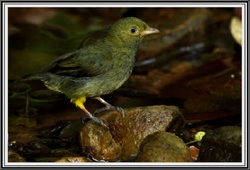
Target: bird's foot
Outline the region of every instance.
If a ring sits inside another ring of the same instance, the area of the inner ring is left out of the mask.
[[[122,115],[122,117],[125,117],[125,113],[123,109],[120,107],[109,105],[111,106],[106,106],[102,108],[96,110],[93,114],[93,115],[97,115],[96,114],[104,111],[113,110],[120,112]]]
[[[94,116],[90,116],[92,117],[87,117],[90,119],[102,126],[108,129],[109,129],[107,125],[106,124],[105,125],[103,121],[98,118]],[[85,123],[85,119],[87,119],[83,117],[82,122]]]
[[[109,110],[113,110],[117,111],[121,113],[124,118],[125,116],[124,110],[120,107],[113,106],[100,97],[95,97],[95,99],[99,101],[103,104],[105,105],[105,107],[98,109],[94,112],[94,115],[101,112]]]

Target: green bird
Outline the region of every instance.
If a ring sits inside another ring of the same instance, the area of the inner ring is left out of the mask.
[[[129,77],[135,64],[135,56],[139,43],[143,38],[146,35],[159,32],[157,29],[149,27],[146,23],[139,19],[134,17],[128,17],[119,20],[106,30],[106,32],[102,39],[97,40],[96,42],[73,52],[58,58],[46,66],[46,70],[28,76],[24,78],[25,81],[30,80],[42,80],[47,88],[64,94],[78,107],[84,111],[90,119],[104,126],[106,126],[102,121],[93,115],[85,108],[84,103],[86,102],[86,98],[95,98],[106,106],[103,108],[97,109],[96,113],[106,110],[118,110],[124,114],[122,109],[111,105],[100,97],[101,96],[109,93],[119,88]]]

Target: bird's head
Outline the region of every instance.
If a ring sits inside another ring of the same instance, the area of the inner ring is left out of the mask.
[[[146,23],[139,19],[134,17],[128,17],[119,20],[116,22],[108,29],[106,37],[107,38],[111,41],[115,41],[113,42],[118,45],[124,46],[128,45],[129,46],[136,46],[141,41],[143,37],[149,34],[157,33],[159,32],[157,29],[149,27]]]

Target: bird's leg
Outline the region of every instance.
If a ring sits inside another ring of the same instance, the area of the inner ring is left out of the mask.
[[[120,107],[114,106],[113,106],[100,97],[95,97],[94,99],[98,100],[99,101],[103,104],[105,105],[105,107],[98,109],[93,113],[94,115],[101,112],[108,110],[115,110],[121,113],[124,118],[125,116],[124,110]]]
[[[107,128],[108,128],[103,122],[103,121],[94,116],[85,108],[84,104],[86,100],[86,97],[81,97],[83,98],[74,99],[76,98],[71,99],[72,104],[73,103],[78,107],[84,111],[90,119],[99,124]]]
[[[108,128],[104,123],[103,121],[94,116],[83,106],[82,110],[87,114],[87,116],[95,122],[107,128]]]

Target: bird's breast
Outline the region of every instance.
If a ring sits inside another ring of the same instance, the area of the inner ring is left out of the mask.
[[[131,73],[135,63],[135,53],[131,52],[130,53],[122,52],[124,53],[120,53],[118,56],[114,56],[117,57],[113,59],[114,61],[113,67],[112,67],[108,73],[110,78],[116,81],[117,85],[119,85],[119,87],[127,80]]]

